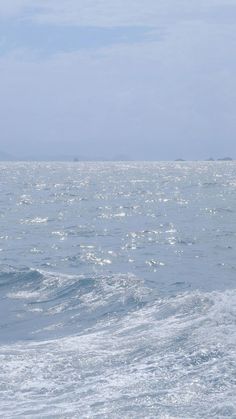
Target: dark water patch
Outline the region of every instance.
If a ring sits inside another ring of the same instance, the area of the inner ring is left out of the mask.
[[[10,289],[11,287],[16,285],[17,284],[20,286],[33,285],[34,288],[38,286],[35,284],[37,284],[42,280],[43,276],[39,271],[35,270],[26,269],[22,268],[21,270],[14,270],[14,268],[8,267],[6,267],[6,268],[0,271],[0,287],[6,287]]]

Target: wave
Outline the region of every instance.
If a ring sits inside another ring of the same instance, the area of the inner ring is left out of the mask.
[[[65,275],[41,271],[25,270],[0,274],[2,301],[14,310],[18,317],[27,313],[34,319],[28,328],[28,340],[1,343],[0,352],[1,365],[0,378],[2,390],[0,412],[5,418],[20,415],[32,417],[75,417],[75,411],[80,417],[129,418],[137,417],[190,418],[236,417],[235,391],[236,387],[236,327],[236,290],[227,290],[220,292],[201,292],[196,290],[162,298],[145,287],[143,282],[132,275],[119,274],[108,277],[95,276],[90,278]],[[56,326],[66,332],[56,336]],[[27,321],[21,320],[21,327],[26,328]],[[38,340],[37,326],[41,331],[41,340]],[[50,319],[49,324],[44,324],[43,318]],[[9,326],[5,326],[9,333]]]
[[[8,267],[0,272],[0,294],[4,304],[4,316],[0,316],[0,328],[5,339],[9,338],[11,341],[18,339],[18,328],[21,327],[21,339],[51,338],[69,333],[78,333],[98,322],[104,317],[119,316],[142,305],[148,300],[149,290],[145,288],[143,282],[131,274],[124,275],[120,274],[113,274],[106,276],[92,274],[91,276],[79,275],[69,275],[38,270],[28,269],[15,270]],[[6,325],[4,318],[10,319]]]

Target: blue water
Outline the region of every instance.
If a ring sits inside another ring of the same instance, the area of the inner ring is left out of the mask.
[[[236,162],[182,163],[133,163],[0,163],[0,363],[0,416],[4,418],[24,417],[35,418],[211,418],[236,417]]]

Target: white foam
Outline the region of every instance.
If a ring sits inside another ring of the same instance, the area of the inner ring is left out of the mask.
[[[157,300],[153,303],[131,313],[119,320],[105,320],[83,334],[50,341],[17,344],[1,347],[0,352],[1,367],[0,374],[1,387],[4,391],[1,406],[1,414],[5,417],[6,413],[24,416],[27,411],[31,411],[33,417],[39,417],[42,411],[46,416],[75,415],[79,412],[81,417],[92,417],[96,414],[100,417],[173,417],[189,418],[206,417],[221,416],[217,412],[230,411],[233,418],[236,412],[234,365],[236,361],[236,332],[235,328],[236,308],[236,290],[223,292],[182,294],[176,297]]]

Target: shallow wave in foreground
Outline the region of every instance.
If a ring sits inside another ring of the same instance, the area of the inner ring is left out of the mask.
[[[206,293],[195,291],[164,298],[153,294],[140,280],[132,275],[114,275],[109,278],[101,277],[87,278],[28,270],[18,272],[12,270],[1,274],[0,281],[5,290],[5,298],[11,306],[12,320],[9,324],[1,324],[1,331],[5,330],[6,342],[0,347],[1,416],[6,417],[21,415],[35,417],[50,417],[60,415],[64,417],[131,417],[150,417],[167,417],[195,418],[206,417],[234,417],[236,413],[235,391],[236,379],[236,330],[235,326],[236,312],[236,290]],[[17,323],[25,337],[24,341],[15,334],[15,342],[7,342],[8,333],[12,337],[12,330],[17,330]]]

